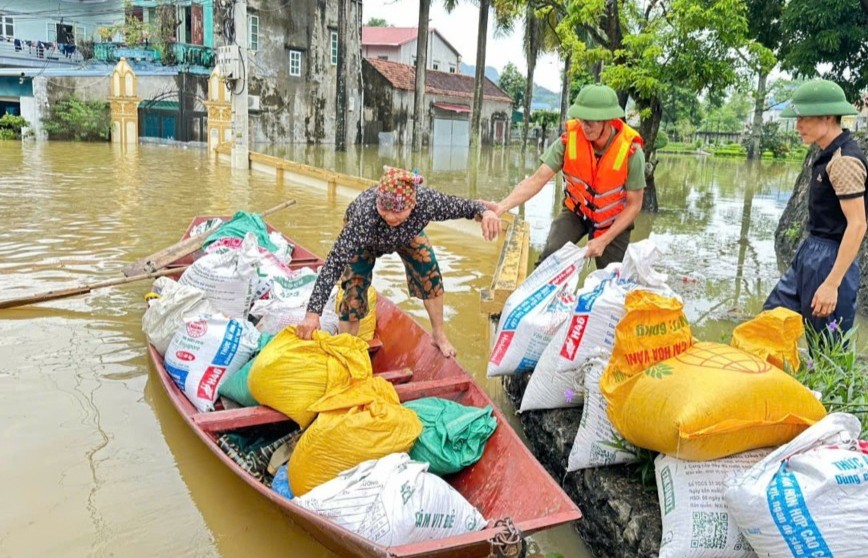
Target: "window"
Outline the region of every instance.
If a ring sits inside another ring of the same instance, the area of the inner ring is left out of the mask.
[[[337,65],[338,61],[338,33],[333,31],[331,34],[331,65]]]
[[[439,61],[434,61],[432,64],[432,69],[434,70],[438,70],[439,68]]]
[[[259,28],[259,17],[254,15],[248,15],[248,48],[254,51],[258,50]]]
[[[456,65],[452,63],[450,63],[449,66],[449,73],[451,74],[455,74],[456,72]]]
[[[388,56],[380,55],[376,57],[380,60],[384,60],[388,61]]]
[[[411,59],[411,63],[414,68],[415,66],[417,61],[415,56],[414,55]]]
[[[0,36],[14,37],[14,20],[12,16],[0,15]]]
[[[289,50],[289,76],[301,76],[301,59],[302,55],[301,51],[293,50]]]

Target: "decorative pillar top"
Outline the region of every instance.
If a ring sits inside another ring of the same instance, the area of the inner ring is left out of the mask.
[[[112,73],[111,86],[111,97],[137,97],[137,78],[135,73],[125,58],[122,57],[115,67]]]

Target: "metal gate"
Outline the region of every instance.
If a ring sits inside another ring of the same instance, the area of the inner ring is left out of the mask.
[[[440,118],[433,119],[433,135],[432,144],[436,146],[448,146],[452,145],[459,146],[469,146],[469,121],[464,119],[459,120]]]

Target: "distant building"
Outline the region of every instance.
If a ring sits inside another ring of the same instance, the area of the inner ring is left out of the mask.
[[[363,68],[364,88],[365,132],[364,143],[376,143],[387,142],[405,144],[412,142],[412,133],[415,97],[415,71],[414,66],[375,58],[366,58]],[[470,119],[474,92],[475,77],[438,71],[427,71],[426,76],[425,101],[426,105],[423,144],[469,146]],[[508,142],[513,103],[512,99],[489,79],[485,77],[481,118],[481,141],[485,144],[503,144]]]
[[[401,27],[376,27],[362,26],[362,57],[395,62],[416,67],[416,62],[418,29],[414,27],[409,28]],[[427,60],[427,69],[451,74],[460,73],[461,57],[459,53],[437,30],[432,28],[429,33]]]

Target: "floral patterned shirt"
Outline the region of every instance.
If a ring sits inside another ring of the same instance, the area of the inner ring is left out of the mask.
[[[450,195],[422,186],[417,186],[416,205],[405,222],[396,227],[389,226],[380,216],[376,207],[376,185],[363,192],[350,204],[346,212],[344,226],[320,271],[306,311],[321,315],[332,288],[353,256],[362,249],[368,249],[376,257],[391,253],[408,244],[432,221],[442,221],[463,218],[471,219],[481,215],[486,209],[481,202]]]

